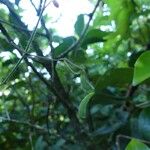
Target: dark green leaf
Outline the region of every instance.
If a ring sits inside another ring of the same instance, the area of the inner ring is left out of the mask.
[[[86,55],[86,51],[85,50],[81,48],[82,49],[78,49],[72,52],[70,58],[72,61],[78,64],[84,64],[85,63],[87,59]]]
[[[89,31],[88,32],[85,37],[82,43],[83,48],[84,47],[89,44],[92,44],[98,42],[104,42],[105,41],[105,37],[110,33],[102,31],[98,29],[94,29]]]
[[[64,38],[62,43],[58,46],[55,48],[54,53],[54,58],[58,57],[58,56],[66,50],[76,41],[75,37],[71,36],[71,37]]]
[[[84,15],[82,14],[81,13],[78,17],[74,27],[75,29],[76,34],[79,36],[81,36],[82,33],[84,29],[85,24],[84,21]]]
[[[144,138],[148,140],[150,139],[150,108],[145,108],[147,109],[144,109],[141,113],[139,117],[138,123],[139,129],[140,132],[143,137]]]
[[[107,87],[108,86],[121,86],[130,84],[132,81],[133,73],[133,69],[131,68],[119,68],[117,69],[112,69],[108,71],[102,76],[99,77],[96,84],[96,91],[100,91],[102,89]]]

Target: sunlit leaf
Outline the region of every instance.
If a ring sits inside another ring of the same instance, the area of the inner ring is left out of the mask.
[[[149,78],[150,76],[150,67],[149,69],[150,65],[150,52],[148,51],[146,52],[141,55],[140,56],[137,60],[135,64],[134,73],[133,80],[132,84],[135,85],[136,85]]]
[[[148,148],[148,146],[138,140],[134,139],[132,139],[129,143],[126,148],[126,150],[150,150],[150,148]]]
[[[81,119],[85,119],[87,117],[87,113],[88,105],[91,99],[94,94],[94,92],[92,92],[88,94],[81,102],[79,106],[79,109],[78,114]]]

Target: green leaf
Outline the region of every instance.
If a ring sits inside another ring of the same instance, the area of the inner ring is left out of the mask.
[[[128,120],[129,114],[129,113],[124,111],[120,109],[116,110],[113,110],[110,115],[109,118],[106,123],[97,129],[93,132],[92,136],[98,136],[108,134],[113,132],[117,130],[126,124]]]
[[[38,150],[44,150],[46,146],[46,143],[44,141],[42,136],[38,137],[38,138],[35,143],[35,148],[33,149]]]
[[[69,37],[65,38],[64,38],[62,43],[58,46],[55,48],[54,52],[53,57],[56,58],[62,53],[70,47],[76,40],[76,38],[72,36]]]
[[[99,104],[103,105],[116,104],[121,104],[124,99],[120,98],[122,97],[117,97],[110,93],[109,91],[105,90],[99,91],[97,90],[94,95],[93,98],[91,106],[92,105]]]
[[[138,140],[134,139],[132,139],[129,143],[126,148],[126,150],[150,150],[150,148],[148,148],[148,146]]]
[[[81,80],[81,84],[82,90],[83,88],[85,92],[86,90],[86,93],[88,93],[92,90],[94,89],[93,85],[92,85],[87,77],[86,73],[82,71],[81,74],[80,78]]]
[[[119,68],[117,69],[112,69],[108,71],[102,76],[100,76],[97,80],[96,87],[96,91],[98,91],[102,89],[107,87],[108,86],[122,86],[126,84],[130,84],[132,81],[133,73],[133,69],[131,68]]]
[[[86,55],[87,57],[86,51],[84,49],[80,48],[81,49],[77,49],[71,53],[70,58],[74,63],[79,64],[84,64],[86,62],[87,58]]]
[[[119,34],[123,37],[125,37],[129,34],[127,34],[130,23],[130,18],[132,14],[134,8],[132,2],[129,0],[121,0],[113,2],[115,1],[113,0],[108,0],[107,3],[110,8],[110,17],[114,20],[115,20],[116,26],[116,30],[117,34]]]
[[[115,131],[121,127],[122,123],[118,122],[116,123],[112,125],[113,124],[110,125],[109,123],[104,125],[104,126],[98,129],[93,132],[92,136],[98,136],[107,134],[111,133]]]
[[[134,67],[135,63],[141,54],[145,52],[146,51],[140,51],[138,52],[133,52],[129,59],[128,65],[130,66],[128,67]]]
[[[109,33],[105,31],[105,32],[98,29],[94,29],[89,31],[88,32],[85,37],[82,43],[82,47],[86,46],[86,45],[98,42],[104,42],[105,40],[105,38],[110,32]]]
[[[139,130],[141,134],[143,137],[144,138],[148,140],[150,139],[150,108],[147,108],[143,110],[140,114],[138,121]]]
[[[92,92],[88,94],[81,102],[79,106],[79,111],[78,112],[79,116],[81,119],[85,119],[87,117],[87,113],[88,105],[91,99],[94,94],[94,92]]]
[[[84,15],[82,14],[81,13],[78,17],[74,27],[75,28],[75,32],[76,32],[78,36],[82,36],[81,35],[83,31],[85,26],[84,19]]]
[[[146,52],[145,52],[141,55],[140,56],[137,60],[135,64],[134,73],[133,79],[133,83],[132,83],[134,86],[149,78],[150,76],[150,70],[149,65],[150,67],[150,52],[148,51]]]

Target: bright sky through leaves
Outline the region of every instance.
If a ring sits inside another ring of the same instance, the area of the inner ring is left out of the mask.
[[[73,35],[74,31],[74,24],[78,15],[82,13],[84,14],[92,12],[93,6],[88,0],[57,0],[59,4],[59,8],[57,8],[51,3],[47,8],[45,11],[45,13],[47,13],[51,19],[50,20],[47,24],[47,26],[51,28],[55,28],[58,34],[65,37],[71,35]],[[35,25],[37,21],[36,13],[31,4],[29,0],[22,0],[20,3],[20,7],[24,9],[24,11],[22,14],[23,17],[22,20],[28,23],[29,30],[30,29],[32,29]],[[33,1],[38,7],[39,0],[33,0]],[[12,2],[15,0],[11,0]]]

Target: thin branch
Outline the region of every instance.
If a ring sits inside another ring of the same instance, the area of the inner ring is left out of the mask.
[[[49,119],[50,107],[50,103],[48,99],[47,109],[46,118],[46,123],[49,136],[50,134],[51,136],[50,130]]]
[[[25,52],[28,52],[32,42],[35,36],[37,29],[37,28],[42,17],[43,12],[45,8],[45,6],[46,0],[45,1],[42,11],[41,9],[41,11],[40,15],[34,30],[32,33],[30,38],[25,49]],[[8,80],[15,72],[19,66],[22,60],[25,58],[26,54],[23,54],[22,56],[14,67],[2,82],[1,84],[5,84]]]
[[[84,38],[86,34],[89,27],[90,23],[92,20],[97,8],[99,5],[101,1],[102,0],[98,0],[92,12],[89,16],[89,19],[86,26],[81,35],[79,39],[80,40],[78,40],[73,44],[65,51],[61,54],[60,55],[60,56],[56,58],[59,60],[61,58],[65,57],[69,52],[75,49],[80,45]]]
[[[46,36],[47,38],[52,51],[54,50],[54,48],[52,44],[52,37],[50,32],[46,26],[46,24],[43,17],[41,17],[41,21],[40,19],[43,29],[44,27],[45,33],[46,31]],[[39,7],[39,8],[38,10],[32,0],[30,0],[30,1],[34,8],[37,13],[38,16],[39,14],[39,12],[41,8],[42,2],[41,0]],[[45,4],[45,8],[52,2],[51,0],[48,4]]]
[[[47,132],[47,129],[44,128],[38,125],[32,124],[26,121],[21,121],[14,119],[10,119],[0,116],[1,123],[8,123],[6,122],[14,123],[22,125],[28,126],[35,129],[45,131],[43,132]]]
[[[51,76],[51,84],[53,87],[53,91],[54,89],[53,93],[60,99],[60,101],[67,110],[69,117],[70,118],[73,125],[78,132],[78,134],[80,134],[80,130],[78,118],[77,118],[75,109],[72,103],[68,102],[69,97],[64,88],[60,80],[55,67],[54,61],[53,59],[50,61],[51,62],[50,69],[48,66],[49,70],[48,70]],[[41,23],[44,28],[46,32],[47,38],[49,42],[50,48],[51,46],[52,58],[53,58],[53,52],[54,49],[52,43],[52,36],[48,29],[47,28],[45,24],[45,22],[43,18],[41,18]],[[38,14],[38,9],[36,9],[36,6],[35,8]]]
[[[4,20],[0,19],[0,23],[2,23],[14,28],[24,32],[26,33],[30,33],[30,34],[34,31],[31,31],[23,27],[18,26],[14,24],[8,22]],[[44,37],[46,37],[46,34],[42,33],[36,32],[37,35]]]
[[[49,89],[50,89],[55,93],[53,88],[47,80],[38,72],[31,62],[30,63],[26,57],[24,59],[27,65],[31,67],[33,71],[39,78],[48,88]],[[25,53],[20,47],[15,44],[7,32],[4,27],[0,24],[0,28],[2,32],[6,38],[7,39],[7,43],[11,45],[18,50],[21,55],[23,55],[23,52],[25,55]]]
[[[128,89],[125,97],[127,98],[125,99],[130,98],[131,98],[135,92],[138,88],[138,84],[137,86],[134,86],[130,85]]]
[[[53,48],[52,39],[52,32],[51,34],[49,30],[46,26],[46,24],[44,18],[42,17],[40,21],[41,21],[41,24],[44,29],[46,33],[46,37],[48,41],[49,45],[51,49],[51,56],[53,59],[54,46]],[[48,70],[51,75],[51,79],[53,82],[54,78],[54,70],[55,64],[54,66],[54,61],[50,61],[51,65],[51,70]],[[39,9],[37,9],[32,0],[30,0],[32,5],[33,5],[33,6],[37,13],[38,16],[39,13],[40,8],[41,10],[42,1],[40,2]],[[44,7],[46,8],[52,1],[51,1]]]
[[[29,135],[29,139],[31,147],[31,150],[34,150],[33,142],[32,133],[30,131]]]
[[[57,98],[62,104],[66,110],[73,126],[77,132],[78,136],[79,139],[81,134],[80,124],[78,119],[76,115],[76,110],[74,106],[71,102],[70,100],[69,102],[69,96],[67,92],[65,90],[61,82],[61,80],[60,80],[56,70],[55,71],[55,66],[54,68],[54,72],[55,74],[54,79],[51,83],[51,81],[48,82],[36,69],[33,65],[34,64],[30,63],[26,57],[22,58],[24,59],[28,66],[30,66],[34,72],[35,72],[40,79],[40,80],[44,82],[47,87]],[[22,24],[23,24],[19,18],[19,16],[15,15],[13,10],[11,6],[10,7],[8,6],[10,11],[14,17],[16,19],[21,22],[19,23]],[[46,69],[49,69],[50,74],[51,72],[51,64],[49,63],[50,64],[45,64]],[[9,44],[11,44],[10,42]]]

